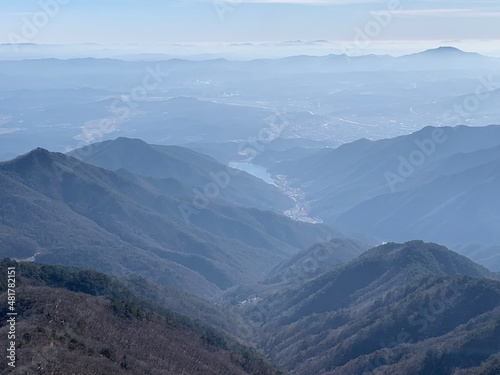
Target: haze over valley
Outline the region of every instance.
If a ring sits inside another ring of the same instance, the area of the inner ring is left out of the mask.
[[[2,374],[54,374],[401,375],[500,375],[500,61],[497,6],[491,2],[439,2],[319,1],[173,1],[84,3],[45,0],[35,4],[5,4],[0,35],[0,271],[0,337],[7,338],[0,370]]]

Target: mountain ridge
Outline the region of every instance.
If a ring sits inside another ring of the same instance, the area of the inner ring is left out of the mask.
[[[233,204],[271,210],[280,213],[293,206],[292,201],[281,193],[278,189],[247,173],[221,164],[214,159],[210,157],[180,146],[171,146],[151,145],[141,140],[121,137],[114,140],[101,142],[84,148],[71,151],[69,155],[91,164],[111,170],[124,169],[132,173],[148,177],[159,178],[174,178],[187,187],[185,192],[192,196],[195,189],[198,191],[197,196],[213,195],[212,189],[218,193],[214,199]]]
[[[275,263],[318,238],[331,234],[330,228],[295,222],[271,212],[222,205],[215,203],[204,209],[188,223],[184,221],[179,208],[182,203],[191,204],[188,198],[166,195],[150,180],[128,173],[113,172],[87,164],[63,154],[37,149],[10,162],[0,163],[0,211],[2,219],[0,235],[10,247],[1,249],[1,255],[21,257],[15,254],[19,246],[12,240],[16,237],[29,247],[23,250],[22,258],[36,256],[37,261],[95,268],[100,271],[123,275],[131,271],[208,299],[231,285],[256,279]],[[22,212],[14,207],[26,207]]]
[[[409,373],[422,375],[430,373],[450,373],[453,366],[464,370],[485,365],[500,349],[500,343],[492,339],[500,330],[498,315],[500,308],[500,281],[486,269],[440,245],[418,241],[412,241],[404,244],[390,243],[373,248],[351,262],[298,285],[287,286],[277,289],[274,294],[257,296],[253,302],[239,306],[241,313],[254,324],[257,342],[269,358],[291,371],[305,375],[321,373],[332,375],[353,374]],[[480,355],[467,357],[470,346],[484,349]],[[465,361],[457,361],[453,354],[467,356]],[[447,370],[437,372],[442,366]]]
[[[326,223],[337,227],[345,233],[363,232],[373,236],[381,241],[405,241],[417,238],[442,243],[449,246],[459,243],[482,243],[492,245],[500,243],[498,222],[495,218],[500,215],[495,190],[500,154],[500,125],[475,128],[463,126],[452,127],[428,127],[409,135],[376,141],[361,140],[332,149],[323,149],[301,159],[290,162],[284,162],[271,168],[272,175],[285,175],[292,187],[301,189],[310,207],[310,215],[320,218]],[[449,206],[445,205],[458,199],[462,203]]]

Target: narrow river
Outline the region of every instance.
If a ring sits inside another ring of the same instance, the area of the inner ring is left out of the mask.
[[[282,192],[284,194],[294,201],[295,206],[292,208],[283,212],[284,215],[297,221],[301,221],[311,223],[322,223],[321,219],[309,216],[309,205],[306,199],[304,192],[297,188],[292,188],[284,175],[272,176],[265,167],[248,162],[230,162],[229,166],[246,172],[256,177],[261,179],[267,183],[277,186]]]

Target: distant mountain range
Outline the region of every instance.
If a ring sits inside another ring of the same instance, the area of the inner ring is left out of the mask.
[[[403,244],[391,243],[374,248],[343,266],[324,272],[317,277],[297,285],[282,286],[265,295],[251,295],[252,302],[241,305],[238,309],[254,323],[257,343],[270,359],[295,373],[306,375],[323,374],[450,374],[461,369],[484,371],[490,368],[498,369],[500,342],[496,339],[500,331],[500,281],[491,279],[495,275],[466,258],[435,244],[414,241]],[[496,372],[477,372],[492,374]]]
[[[184,59],[174,58],[162,59],[160,54],[152,59],[173,74],[190,70],[190,74],[206,72],[210,68],[214,74],[221,71],[230,71],[234,72],[243,71],[253,74],[259,73],[265,76],[271,73],[276,74],[304,73],[311,72],[319,73],[332,72],[367,71],[389,70],[394,71],[445,70],[453,69],[462,70],[474,70],[486,68],[494,68],[500,59],[462,51],[453,47],[442,47],[399,57],[395,57],[388,55],[372,55],[350,56],[350,49],[348,45],[344,53],[319,56],[293,56],[271,59],[260,59],[243,61],[239,59],[232,61],[224,58]],[[78,67],[84,67],[95,74],[107,72],[113,74],[117,69],[131,73],[144,70],[150,65],[147,54],[141,59],[126,59],[135,61],[126,61],[115,58],[82,58],[56,59],[50,58],[28,59],[17,61],[0,60],[0,68],[8,75],[17,66],[21,69],[30,69],[43,67],[58,76]]]
[[[404,241],[416,238],[443,243],[449,245],[472,243],[491,245],[500,244],[500,209],[498,195],[500,183],[500,126],[492,126],[475,128],[462,126],[440,128],[428,127],[409,135],[372,142],[365,139],[344,145],[336,149],[324,149],[298,160],[280,163],[272,168],[272,173],[286,175],[292,186],[304,191],[311,208],[311,215],[322,218],[325,222],[347,232],[360,232],[376,236],[382,241]]]

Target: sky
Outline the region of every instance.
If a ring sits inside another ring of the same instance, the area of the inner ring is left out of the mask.
[[[443,45],[452,45],[462,49],[500,56],[500,0],[452,1],[414,0],[160,0],[28,0],[18,1],[0,0],[0,43],[73,44],[93,43],[110,47],[139,47],[144,51],[157,52],[162,46],[179,47],[189,45],[192,50],[209,46],[252,43],[269,49],[277,44],[285,50],[296,51],[319,51],[335,49],[354,55],[372,52],[396,54]],[[233,48],[250,48],[242,45]]]

